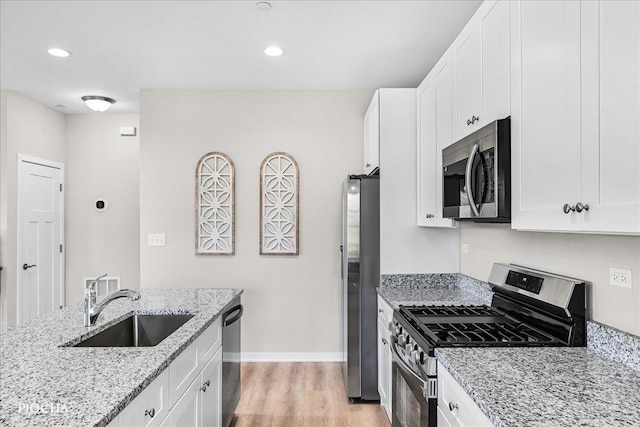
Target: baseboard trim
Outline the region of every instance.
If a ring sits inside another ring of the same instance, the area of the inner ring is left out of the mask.
[[[241,360],[244,362],[343,362],[343,354],[339,352],[313,353],[295,352],[271,352],[267,353],[259,352],[241,352]]]

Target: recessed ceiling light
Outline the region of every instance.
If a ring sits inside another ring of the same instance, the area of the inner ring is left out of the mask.
[[[52,49],[48,49],[48,53],[53,56],[63,58],[69,57],[71,54],[71,52],[60,48],[50,48]]]
[[[100,96],[83,96],[82,99],[90,110],[97,112],[103,112],[109,109],[116,101],[111,98]]]
[[[272,5],[268,2],[260,1],[262,2],[258,2],[255,4],[256,8],[263,11],[267,11],[271,9]]]
[[[270,46],[265,49],[264,52],[266,55],[275,57],[280,56],[285,52],[279,47],[275,46]]]

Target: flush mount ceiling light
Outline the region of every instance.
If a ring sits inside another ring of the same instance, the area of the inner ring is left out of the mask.
[[[83,96],[82,99],[90,110],[97,112],[103,112],[109,109],[116,101],[111,98],[100,96]]]
[[[261,1],[262,2],[257,2],[255,5],[256,8],[263,11],[267,11],[271,9],[272,6],[271,5],[269,2],[265,2]]]
[[[56,57],[65,58],[69,57],[71,54],[71,52],[60,48],[51,48],[47,50],[49,54]]]
[[[284,51],[280,47],[276,46],[269,46],[271,47],[267,47],[264,51],[265,54],[269,56],[275,57],[283,55]]]

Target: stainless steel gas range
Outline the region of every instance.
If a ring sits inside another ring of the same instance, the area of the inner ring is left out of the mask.
[[[494,292],[491,306],[401,306],[394,312],[392,326],[392,353],[393,357],[392,380],[392,427],[433,427],[437,425],[437,365],[434,353],[438,347],[579,346],[586,346],[586,281],[510,264],[494,264],[489,280]]]

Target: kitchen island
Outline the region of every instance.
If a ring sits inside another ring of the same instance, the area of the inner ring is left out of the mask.
[[[155,379],[192,343],[227,310],[242,293],[242,289],[142,289],[139,301],[119,299],[107,306],[94,326],[87,328],[83,326],[82,303],[37,318],[0,333],[0,425],[39,426],[105,426],[112,420]],[[72,347],[77,343],[130,316],[132,312],[139,314],[194,314],[192,318],[156,346],[148,347]]]

